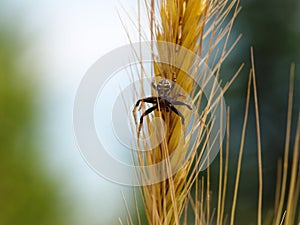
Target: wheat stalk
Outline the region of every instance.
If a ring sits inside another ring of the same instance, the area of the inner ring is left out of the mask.
[[[214,121],[209,118],[209,114],[213,113],[216,105],[223,92],[216,96],[216,89],[212,88],[206,104],[203,103],[203,92],[196,92],[195,81],[185,72],[192,69],[194,65],[200,64],[199,58],[203,59],[211,67],[211,72],[203,73],[203,87],[214,74],[218,77],[221,66],[223,62],[232,50],[234,46],[226,47],[234,20],[240,10],[239,1],[215,0],[210,1],[202,0],[153,0],[145,3],[147,8],[150,25],[151,40],[173,43],[188,50],[194,54],[187,55],[179,48],[170,49],[158,48],[157,56],[153,54],[154,63],[153,67],[156,80],[163,79],[171,80],[181,87],[185,93],[191,94],[192,98],[191,102],[196,106],[196,112],[202,107],[204,109],[200,119],[201,123],[195,123],[194,132],[188,135],[182,132],[185,128],[176,114],[159,110],[155,113],[155,117],[163,118],[166,125],[166,136],[162,143],[157,147],[148,152],[138,151],[138,165],[147,167],[164,161],[165,163],[160,172],[168,174],[168,178],[160,182],[140,187],[147,217],[149,224],[174,224],[179,225],[181,216],[187,205],[187,197],[193,185],[197,180],[200,165],[203,161],[203,157],[207,157],[208,164],[209,155],[204,154],[205,150],[210,148],[208,140]],[[147,183],[151,178],[161,175],[155,172],[150,173],[145,171],[140,178],[142,183]],[[176,68],[172,65],[161,63],[156,58],[167,58],[175,64],[180,66]],[[181,109],[186,121],[192,118],[192,114],[187,110]],[[206,210],[207,218],[211,212],[208,199]],[[151,126],[147,126],[148,130],[143,129],[142,132],[153,133]],[[229,12],[233,12],[229,21],[225,22]],[[187,162],[183,162],[189,152],[191,156]],[[192,143],[192,134],[197,137],[195,143]],[[141,27],[137,26],[141,37]],[[148,145],[142,146],[136,146],[146,149]],[[229,87],[230,83],[225,86],[225,90]],[[237,44],[239,36],[233,45]],[[151,123],[150,118],[145,123]],[[221,215],[220,209],[217,214]],[[180,164],[184,165],[178,169]],[[182,100],[187,101],[187,97]],[[218,137],[214,137],[216,142]],[[172,173],[175,169],[177,173]]]
[[[262,199],[263,187],[259,116],[253,53],[251,48],[251,57],[252,67],[249,77],[245,115],[235,185],[230,218],[225,216],[225,206],[229,151],[229,115],[227,119],[227,135],[225,165],[223,169],[223,149],[220,150],[220,171],[217,210],[211,210],[210,178],[210,169],[207,170],[207,180],[198,179],[199,169],[204,152],[209,143],[208,138],[211,133],[211,128],[214,123],[209,117],[218,101],[213,101],[216,94],[213,88],[207,102],[203,105],[203,92],[196,91],[194,82],[192,78],[195,74],[191,78],[181,67],[191,69],[195,64],[200,63],[199,56],[211,67],[211,72],[207,74],[202,74],[204,87],[205,81],[210,79],[213,73],[218,78],[222,64],[238,41],[240,36],[236,40],[232,46],[227,46],[233,23],[240,9],[238,0],[214,0],[210,1],[198,0],[153,0],[149,2],[145,1],[149,19],[151,40],[172,43],[190,50],[193,54],[185,58],[177,48],[172,49],[158,48],[157,53],[153,50],[153,68],[155,80],[164,79],[172,80],[178,85],[183,88],[186,93],[191,93],[192,98],[191,102],[195,103],[197,110],[204,108],[201,118],[201,123],[206,123],[205,127],[199,123],[195,125],[198,129],[196,134],[197,138],[194,144],[192,144],[191,157],[183,166],[176,170],[186,156],[189,151],[189,147],[192,141],[189,135],[182,136],[183,127],[178,115],[159,110],[153,116],[162,118],[166,125],[166,136],[161,144],[147,152],[138,151],[137,160],[137,165],[147,167],[165,161],[161,171],[150,172],[146,170],[141,174],[140,179],[141,184],[148,184],[140,187],[142,199],[149,224],[153,225],[168,224],[187,224],[187,214],[189,205],[191,205],[195,215],[195,224],[211,224],[215,216],[217,225],[225,224],[229,220],[230,224],[234,224],[242,159],[248,115],[251,87],[252,83],[254,90],[255,110],[257,130],[258,146],[259,192],[257,213],[258,211],[257,225],[262,224]],[[291,224],[295,217],[299,193],[300,178],[297,169],[297,160],[293,161],[291,180],[287,208],[284,219],[282,213],[284,199],[285,183],[287,176],[287,156],[289,137],[290,117],[291,108],[289,114],[287,133],[287,143],[284,160],[283,179],[281,183],[281,188],[278,188],[275,206],[276,212],[273,224]],[[219,97],[225,93],[243,67],[243,64],[228,83],[224,85],[223,91]],[[168,178],[156,183],[149,184],[150,179],[159,177],[161,173],[168,174]],[[168,64],[160,63],[159,58],[167,58],[180,67],[178,68]],[[152,126],[145,126],[144,133],[155,133]],[[188,110],[183,111],[184,116],[188,122],[192,115]],[[294,155],[297,159],[299,140],[296,138]],[[139,22],[138,30],[140,35],[139,41],[143,39],[142,28]],[[191,195],[190,190],[194,184],[196,188],[195,196]],[[145,71],[141,62],[141,77],[146,76]],[[127,224],[133,224],[128,210]],[[137,144],[137,148],[146,149],[150,147],[146,143],[143,147]],[[149,119],[145,120],[146,124],[151,125],[151,115]],[[226,21],[232,11],[231,18]],[[139,10],[139,20],[141,15]],[[177,173],[172,173],[175,169]]]

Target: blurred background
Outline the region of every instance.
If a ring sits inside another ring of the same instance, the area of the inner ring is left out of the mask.
[[[285,141],[290,73],[291,63],[295,63],[296,68],[294,90],[293,119],[291,144],[293,148],[296,132],[296,126],[300,108],[300,0],[294,0],[282,1],[278,0],[241,0],[242,10],[236,21],[233,36],[241,33],[243,37],[223,68],[223,76],[233,73],[241,62],[245,62],[245,68],[235,82],[225,97],[227,103],[231,108],[231,152],[229,174],[234,175],[238,156],[237,152],[239,148],[246,95],[247,81],[250,68],[250,46],[254,46],[254,53],[256,70],[261,127],[262,154],[263,166],[264,190],[263,212],[265,217],[273,209],[276,183],[277,164],[278,160],[283,158],[283,152]],[[248,126],[246,136],[240,184],[239,201],[236,214],[237,224],[256,224],[257,209],[257,203],[256,199],[258,187],[257,174],[257,149],[254,104],[254,99],[252,94]],[[234,178],[232,175],[229,182],[229,189],[233,189]],[[230,200],[232,195],[229,191],[228,196]],[[217,177],[217,168],[214,173]],[[290,153],[290,164],[292,157]],[[298,207],[300,211],[300,202]]]
[[[128,43],[125,31],[118,17],[116,8],[122,5],[135,17],[137,3],[128,0],[112,1],[97,0],[79,1],[61,0],[63,1],[1,0],[0,6],[0,225],[69,224],[77,225],[118,224],[118,218],[125,216],[125,208],[122,202],[122,191],[128,198],[128,204],[132,206],[132,189],[111,183],[96,175],[87,165],[80,155],[73,135],[72,118],[72,108],[77,87],[81,79],[91,64],[104,54],[117,47]],[[274,202],[275,182],[277,161],[282,155],[284,144],[290,63],[295,61],[296,67],[295,93],[293,126],[293,138],[295,134],[296,120],[300,106],[300,0],[281,0],[242,0],[241,4],[243,8],[234,27],[233,40],[239,33],[243,33],[243,38],[224,66],[222,73],[225,80],[234,73],[242,62],[246,62],[246,67],[227,94],[226,100],[231,109],[233,121],[231,125],[231,161],[229,186],[232,186],[235,173],[244,110],[247,78],[250,65],[249,46],[254,45],[262,132],[264,179],[264,209],[271,208]],[[245,150],[242,171],[236,224],[254,224],[256,220],[256,205],[255,198],[257,187],[257,171],[256,140],[253,105],[252,105]],[[213,177],[217,177],[218,165],[217,159],[212,166]],[[232,193],[229,188],[228,199],[232,199]],[[218,181],[213,179],[212,185]]]

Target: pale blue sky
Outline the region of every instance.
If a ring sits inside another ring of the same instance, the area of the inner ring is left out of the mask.
[[[62,179],[62,188],[65,200],[71,205],[75,204],[77,212],[76,224],[80,225],[105,224],[112,220],[112,224],[117,224],[118,216],[124,215],[124,208],[121,196],[121,191],[131,191],[131,189],[111,183],[95,174],[87,165],[80,155],[75,142],[72,123],[72,109],[77,87],[88,68],[101,56],[117,47],[128,43],[126,35],[117,13],[117,8],[122,11],[121,5],[128,10],[130,15],[135,18],[134,12],[137,2],[126,0],[115,1],[117,0],[107,1],[102,0],[74,1],[69,0],[55,1],[45,0],[41,1],[7,0],[0,3],[6,12],[2,17],[6,21],[21,26],[23,35],[29,46],[20,63],[24,67],[32,65],[36,67],[38,72],[34,77],[40,88],[41,96],[38,101],[40,113],[40,126],[37,136],[44,152],[44,159],[49,169],[49,173],[54,177]],[[130,28],[129,20],[123,17]],[[133,28],[130,33],[134,35]]]

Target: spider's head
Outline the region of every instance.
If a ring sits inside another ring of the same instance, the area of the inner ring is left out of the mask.
[[[165,79],[161,79],[157,85],[157,91],[159,96],[162,97],[166,97],[170,96],[170,91],[171,93],[172,86],[169,80]]]

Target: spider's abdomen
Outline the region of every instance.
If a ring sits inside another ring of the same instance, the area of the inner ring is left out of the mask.
[[[158,96],[159,95],[161,97],[169,97],[170,95],[171,89],[171,85],[170,81],[166,79],[162,79],[157,85]]]

